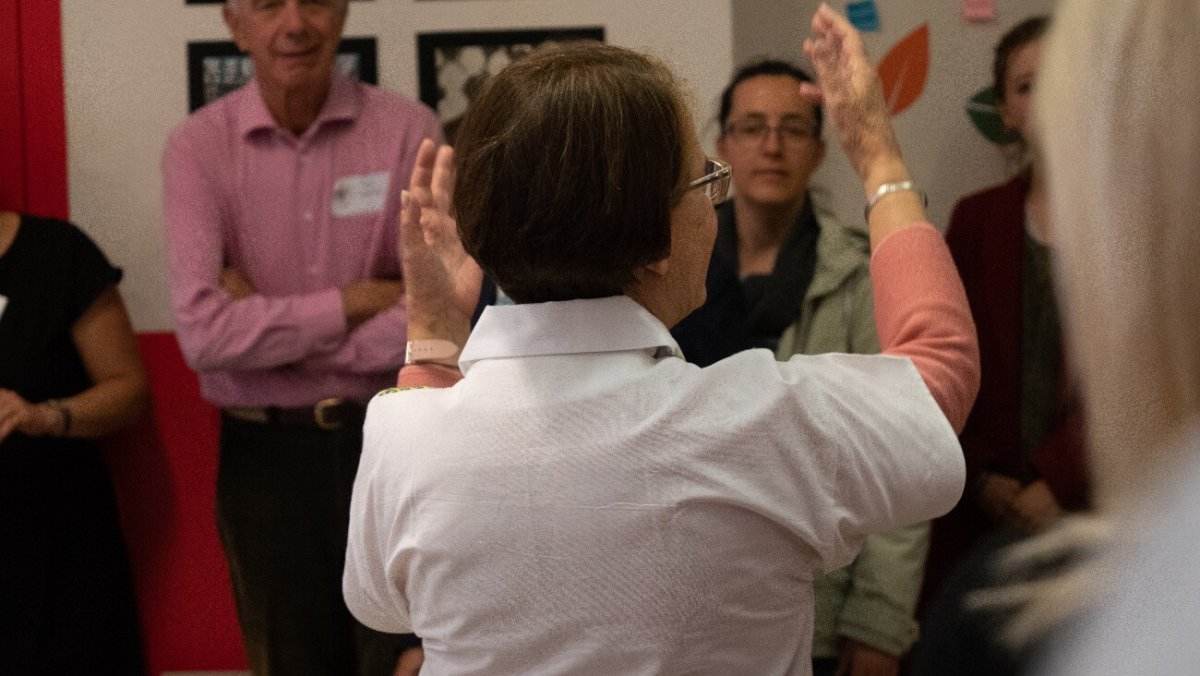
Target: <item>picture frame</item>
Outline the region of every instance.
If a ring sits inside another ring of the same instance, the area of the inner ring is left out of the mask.
[[[514,60],[542,43],[587,40],[604,42],[606,30],[601,26],[485,31],[440,32],[420,33],[417,37],[419,98],[435,110],[443,121],[443,130],[448,142],[453,143],[454,133],[475,94],[485,82]]]
[[[184,5],[194,5],[217,4],[222,4],[227,0],[184,0]],[[354,0],[357,1],[363,1],[361,0]]]
[[[194,41],[187,44],[189,113],[246,84],[253,75],[253,63],[248,55],[240,51],[233,41]],[[373,84],[378,84],[377,40],[373,37],[348,37],[341,41],[335,66],[342,73],[353,75],[361,81]]]

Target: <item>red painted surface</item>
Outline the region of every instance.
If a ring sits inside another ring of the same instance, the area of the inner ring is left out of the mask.
[[[25,212],[67,219],[69,212],[61,35],[60,1],[55,0],[19,0],[20,55],[22,67],[22,84],[23,130],[25,142]]]
[[[21,210],[25,209],[25,160],[21,82],[22,66],[20,53],[20,0],[0,0],[0,209]]]
[[[214,495],[217,466],[218,412],[200,398],[197,376],[186,365],[172,333],[143,333],[138,336],[152,395],[152,412],[142,424],[113,439],[107,456],[117,490],[124,529],[135,578],[147,660],[151,675],[166,670],[246,669],[246,664],[224,559],[215,526]]]

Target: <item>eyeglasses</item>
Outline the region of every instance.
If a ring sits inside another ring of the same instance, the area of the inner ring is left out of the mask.
[[[686,187],[686,191],[700,187],[704,187],[706,195],[715,207],[727,199],[731,180],[731,166],[723,161],[713,158],[707,158],[705,165],[705,175],[691,182]]]
[[[781,143],[796,146],[806,141],[816,137],[815,125],[800,121],[786,121],[777,126],[772,126],[761,120],[752,119],[730,122],[725,128],[724,133],[734,141],[743,144],[760,144],[766,141],[772,132],[776,132]]]

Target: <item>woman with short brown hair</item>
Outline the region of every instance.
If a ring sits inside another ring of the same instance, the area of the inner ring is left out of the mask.
[[[713,205],[726,195],[728,167],[703,157],[679,89],[658,62],[629,50],[593,45],[544,49],[500,74],[481,95],[460,131],[456,189],[458,224],[451,217],[452,151],[424,144],[401,217],[410,349],[401,384],[453,385],[447,389],[402,389],[372,400],[354,497],[344,587],[347,604],[361,621],[380,630],[412,629],[423,638],[427,673],[763,673],[808,674],[813,618],[811,572],[849,563],[866,534],[929,518],[951,507],[962,489],[962,460],[953,429],[963,423],[977,384],[976,351],[965,299],[941,237],[928,224],[891,130],[879,85],[855,31],[843,18],[824,7],[814,19],[813,55],[831,117],[865,185],[875,246],[881,339],[889,356],[825,355],[777,362],[767,350],[746,351],[703,369],[678,359],[668,328],[703,302],[706,269],[716,229]],[[468,251],[518,304],[488,308],[466,339],[480,274]]]

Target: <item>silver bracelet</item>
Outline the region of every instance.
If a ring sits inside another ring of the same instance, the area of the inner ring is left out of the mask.
[[[912,180],[898,182],[891,182],[880,185],[874,193],[868,200],[864,210],[864,220],[869,223],[869,215],[871,211],[880,200],[884,197],[895,192],[908,191],[915,192],[921,199],[923,207],[928,207],[928,199],[926,194],[922,189],[921,191]]]

